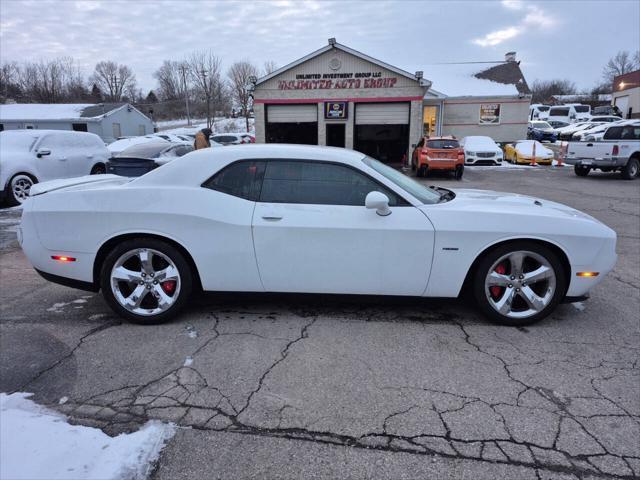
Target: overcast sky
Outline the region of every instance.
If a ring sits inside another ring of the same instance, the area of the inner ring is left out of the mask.
[[[139,86],[145,90],[156,87],[153,73],[165,59],[181,59],[195,49],[212,49],[227,65],[245,58],[261,66],[265,60],[274,60],[279,67],[325,45],[329,37],[336,37],[338,42],[408,71],[424,70],[425,77],[429,79],[429,63],[502,60],[506,51],[515,50],[529,84],[536,79],[569,78],[581,88],[589,88],[601,79],[602,66],[619,50],[640,49],[640,0],[577,1],[384,1],[372,0],[350,1],[196,1],[188,2],[153,0],[110,1],[32,0],[0,0],[0,61],[73,56],[88,75],[97,61],[109,59],[130,65],[136,73]],[[433,85],[437,89],[446,92],[446,85]]]

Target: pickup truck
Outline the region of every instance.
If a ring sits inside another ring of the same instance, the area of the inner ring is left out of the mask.
[[[587,142],[569,142],[567,148],[566,163],[573,165],[577,176],[587,176],[592,169],[598,169],[604,172],[620,171],[624,179],[632,179],[640,177],[640,120],[622,125],[613,125],[606,130],[601,141]]]

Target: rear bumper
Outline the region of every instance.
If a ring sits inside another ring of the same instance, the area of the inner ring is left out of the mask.
[[[571,165],[587,166],[592,167],[621,167],[627,165],[628,158],[614,157],[604,159],[586,158],[567,157],[564,162]]]
[[[82,290],[94,292],[99,292],[99,286],[94,283],[78,280],[57,275],[45,272],[35,268],[36,272],[42,276],[45,279],[51,282],[59,284],[65,286]]]

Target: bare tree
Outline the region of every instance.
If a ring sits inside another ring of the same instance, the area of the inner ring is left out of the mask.
[[[574,83],[565,79],[554,79],[552,80],[535,80],[531,86],[532,98],[532,103],[542,103],[551,100],[552,95],[565,95],[576,94],[577,90]]]
[[[98,86],[105,96],[108,101],[117,102],[121,100],[124,94],[131,96],[135,93],[136,81],[135,75],[128,66],[111,61],[102,61],[97,63],[93,74],[90,78],[90,81]]]
[[[618,76],[640,68],[640,50],[632,54],[627,51],[620,51],[613,57],[609,59],[603,70],[603,79],[611,85],[613,84],[613,80],[615,76]]]
[[[158,82],[158,91],[159,97],[165,100],[171,100],[183,98],[186,86],[186,83],[183,78],[183,69],[187,67],[184,62],[169,60],[165,60],[162,65],[153,75]]]
[[[258,69],[254,65],[247,61],[240,61],[232,64],[227,74],[231,91],[231,96],[245,118],[246,128],[247,132],[249,129],[249,114],[252,103],[252,98],[249,86],[251,77],[255,78],[258,73]]]
[[[263,75],[268,75],[277,70],[277,66],[275,62],[271,60],[268,60],[264,62],[263,67]]]
[[[21,94],[19,83],[20,68],[17,62],[8,62],[0,65],[0,101],[4,102],[9,98],[13,98]]]
[[[221,60],[210,50],[208,51],[201,51],[192,53],[187,62],[189,67],[189,75],[197,91],[205,98],[206,104],[207,127],[211,128],[213,124],[212,111],[212,101],[222,88],[221,71]]]

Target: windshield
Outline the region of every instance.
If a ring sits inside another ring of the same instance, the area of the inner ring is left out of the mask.
[[[551,108],[548,106],[542,106],[538,107],[538,109],[540,112],[545,112],[549,110]]]
[[[574,107],[577,113],[578,112],[582,113],[586,112],[589,112],[589,106],[583,105],[579,106],[576,106]]]
[[[146,142],[146,143],[135,145],[128,148],[119,153],[116,157],[150,159],[157,158],[163,151],[169,147],[169,144],[165,142]]]
[[[545,129],[549,129],[552,128],[550,124],[546,122],[532,122],[532,126],[535,128]]]
[[[424,204],[436,204],[440,199],[440,194],[407,176],[395,169],[386,165],[379,161],[369,157],[364,157],[363,162],[399,187],[412,195],[419,201]]]
[[[457,140],[449,139],[444,139],[440,140],[428,140],[426,144],[427,148],[440,149],[453,149],[459,147],[459,143]]]
[[[560,116],[560,117],[569,115],[569,109],[567,108],[552,108],[554,109],[550,109],[549,116]]]

